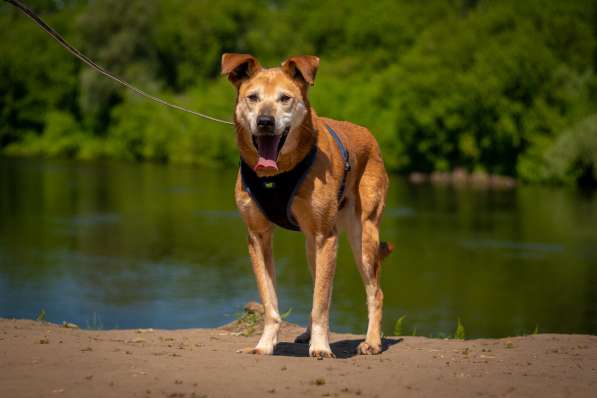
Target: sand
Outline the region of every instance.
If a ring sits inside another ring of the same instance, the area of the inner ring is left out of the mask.
[[[281,341],[274,356],[260,356],[237,353],[237,350],[254,345],[259,335],[246,337],[225,329],[146,330],[120,330],[94,331],[75,329],[38,321],[0,319],[0,397],[262,397],[481,397],[485,396],[574,397],[597,397],[597,336],[544,334],[502,339],[448,340],[419,337],[390,337],[385,340],[385,352],[376,356],[359,356],[354,354],[355,347],[364,337],[350,334],[331,334],[332,348],[338,358],[319,360],[307,357],[307,345],[290,343],[303,329],[288,323],[282,328]]]

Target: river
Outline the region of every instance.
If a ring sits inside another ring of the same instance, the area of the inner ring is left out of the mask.
[[[234,206],[233,193],[235,170],[223,171],[171,165],[101,161],[87,162],[63,160],[0,158],[0,317],[36,318],[43,308],[47,320],[55,322],[70,321],[89,328],[167,328],[214,327],[232,321],[247,301],[258,299],[247,251],[245,228]],[[392,335],[395,321],[404,314],[401,333],[440,337],[452,336],[459,318],[468,337],[500,337],[538,332],[597,333],[597,195],[566,188],[527,186],[504,190],[409,184],[404,178],[393,176],[382,228],[382,238],[395,243],[395,252],[383,263],[382,284],[385,293],[384,332]],[[281,311],[292,309],[288,320],[305,325],[310,311],[312,292],[301,233],[277,230],[273,251],[278,270],[278,289]],[[331,329],[364,334],[366,327],[365,294],[345,237],[341,238],[332,303]]]

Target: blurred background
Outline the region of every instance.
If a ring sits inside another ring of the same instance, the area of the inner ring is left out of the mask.
[[[379,141],[393,181],[381,234],[398,248],[384,266],[385,313],[384,330],[392,335],[397,318],[406,314],[402,333],[451,336],[460,317],[470,337],[499,336],[547,331],[597,333],[597,198],[593,192],[597,179],[597,1],[559,0],[316,1],[27,0],[28,4],[69,41],[102,66],[152,94],[214,116],[231,120],[235,95],[232,86],[218,74],[222,52],[251,52],[266,66],[276,66],[293,54],[315,54],[322,62],[309,98],[319,114],[368,126]],[[245,229],[235,210],[232,195],[238,156],[232,128],[168,109],[138,97],[81,64],[20,13],[2,1],[0,11],[0,316],[33,318],[44,308],[50,321],[73,321],[91,327],[213,327],[231,320],[245,302],[257,296],[246,250]],[[300,235],[281,231],[276,241],[282,308],[294,308],[289,320],[305,324],[310,310],[311,288]],[[332,329],[362,333],[366,329],[364,290],[344,239],[341,244],[334,300]]]

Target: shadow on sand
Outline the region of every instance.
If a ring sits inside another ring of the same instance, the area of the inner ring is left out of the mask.
[[[350,340],[342,340],[331,343],[330,346],[332,351],[338,359],[345,359],[353,357],[357,355],[357,347],[365,339],[352,339]],[[273,355],[299,357],[308,357],[309,345],[302,343],[280,342],[275,348]],[[404,339],[400,338],[384,338],[382,341],[382,352],[386,351],[392,346],[399,343]]]

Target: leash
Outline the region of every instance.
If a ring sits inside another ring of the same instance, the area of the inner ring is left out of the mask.
[[[32,11],[30,7],[18,0],[4,0],[18,9],[35,22],[38,26],[55,40],[69,52],[81,61],[105,76],[115,81],[121,85],[131,90],[138,95],[168,107],[188,113],[212,121],[230,125],[234,125],[232,122],[214,117],[179,106],[147,93],[130,84],[104,69],[67,42],[64,38]]]

